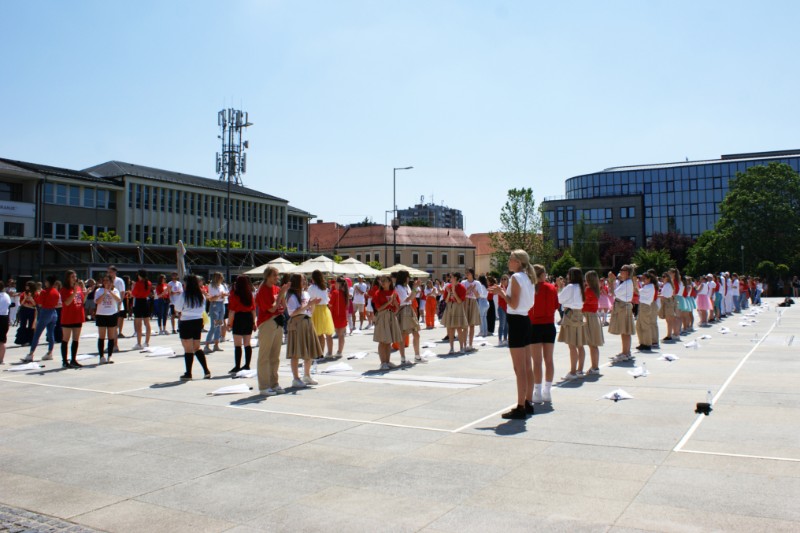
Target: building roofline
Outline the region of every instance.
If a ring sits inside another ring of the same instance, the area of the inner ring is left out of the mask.
[[[712,159],[665,163],[645,164],[610,167],[601,171],[578,175],[577,177],[599,173],[620,171],[643,170],[675,167],[679,167],[711,164],[724,162],[747,161],[769,159],[778,159],[795,156],[800,157],[800,150],[784,150],[780,151],[760,152],[721,155],[719,159]]]

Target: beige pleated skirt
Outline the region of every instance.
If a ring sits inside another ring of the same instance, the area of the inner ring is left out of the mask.
[[[600,319],[596,312],[594,313],[584,313],[586,323],[584,345],[589,346],[604,346],[604,340],[603,331]]]
[[[479,307],[478,309],[477,299],[471,298],[467,298],[464,303],[467,322],[469,326],[481,325]]]
[[[677,299],[673,296],[668,298],[663,298],[660,300],[661,306],[658,312],[658,317],[663,319],[672,318],[677,316]]]
[[[375,320],[375,324],[373,332],[373,341],[380,343],[397,343],[402,342],[402,333],[396,315],[389,309],[376,312]]]
[[[615,300],[610,320],[608,332],[615,335],[633,335],[635,332],[632,310],[632,304]]]
[[[410,332],[419,330],[419,325],[418,320],[410,304],[401,306],[397,316],[400,328],[403,334]]]
[[[290,319],[288,330],[288,336],[286,356],[287,359],[310,359],[321,357],[323,353],[311,319],[305,315],[299,315]]]
[[[660,336],[659,333],[658,319],[659,307],[656,300],[650,305],[651,317],[651,334],[652,344],[658,344]]]
[[[586,335],[586,327],[583,319],[584,315],[582,311],[573,309],[567,309],[562,319],[557,340],[564,343],[575,346],[584,346]]]
[[[642,304],[640,302],[639,307],[638,316],[636,322],[636,332],[640,345],[649,346],[658,342],[658,337],[653,335],[654,330],[653,328],[655,320],[653,310],[654,305]]]
[[[464,308],[464,303],[447,302],[442,321],[446,328],[464,328],[468,326],[468,323]]]

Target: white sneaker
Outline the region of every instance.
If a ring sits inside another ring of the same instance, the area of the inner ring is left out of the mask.
[[[543,402],[550,402],[552,401],[551,390],[549,389],[543,389],[542,392],[542,398]]]
[[[578,375],[574,373],[568,373],[561,379],[564,381],[572,381],[578,379]]]
[[[28,363],[33,362],[33,356],[29,354],[29,355],[26,356],[20,359],[22,363]]]
[[[302,380],[304,384],[309,385],[318,385],[318,382],[314,380],[311,376],[303,376]]]
[[[534,390],[533,396],[532,399],[532,403],[536,404],[541,403],[543,403],[543,396],[541,390]]]
[[[273,396],[277,395],[277,392],[271,388],[266,389],[262,390],[259,391],[262,396]]]
[[[379,370],[383,371],[390,370],[390,367],[388,363],[382,363],[380,366]]]
[[[600,369],[598,368],[590,368],[586,373],[587,376],[600,375]]]
[[[145,342],[143,345],[144,350],[145,349],[149,348],[149,343]]]
[[[132,350],[142,350],[143,348],[143,346],[141,344],[137,343],[132,347]]]
[[[424,363],[428,363],[428,359],[421,356],[416,356],[414,362],[418,364]]]
[[[53,356],[52,353],[48,353],[40,359],[43,361],[46,361],[53,360]]]
[[[107,364],[107,361],[105,356],[100,356],[99,361],[99,363],[100,365]]]
[[[293,379],[292,384],[291,386],[295,388],[304,388],[307,386],[306,385],[302,380],[298,379]]]
[[[272,390],[275,392],[280,395],[281,394],[285,394],[285,390],[279,385],[277,385],[272,388]]]

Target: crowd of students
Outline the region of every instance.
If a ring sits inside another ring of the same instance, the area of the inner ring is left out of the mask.
[[[377,343],[381,371],[399,366],[391,361],[394,350],[400,354],[400,365],[428,362],[420,352],[420,328],[434,329],[437,317],[446,330],[447,355],[474,353],[475,327],[484,339],[497,333],[498,345],[509,347],[517,382],[517,406],[502,416],[521,419],[533,412],[533,404],[551,401],[555,373],[553,360],[555,341],[568,345],[569,369],[562,379],[568,381],[599,374],[600,349],[604,344],[603,326],[621,338],[622,350],[610,358],[613,364],[632,359],[632,337],[636,334],[640,353],[658,349],[661,342],[675,342],[694,329],[694,310],[704,327],[761,300],[762,286],[757,278],[742,278],[725,272],[693,279],[674,269],[659,275],[652,270],[637,276],[634,265],[628,265],[602,279],[594,272],[571,268],[565,278],[550,279],[542,265],[532,265],[526,252],[517,249],[509,256],[509,273],[500,277],[455,272],[441,280],[411,280],[407,271],[376,278],[370,286],[363,277],[328,279],[318,270],[308,280],[302,274],[280,275],[276,268],[268,268],[256,287],[247,276],[239,276],[229,288],[220,273],[213,274],[208,285],[192,274],[180,281],[174,272],[169,283],[163,274],[153,284],[144,270],[137,271],[136,281],[121,279],[112,265],[99,282],[79,280],[74,271],[67,271],[63,280],[51,275],[41,286],[30,281],[19,294],[11,281],[7,289],[0,281],[0,363],[3,359],[9,323],[18,323],[16,343],[30,348],[22,362],[32,362],[43,332],[48,346],[42,360],[50,360],[58,343],[64,368],[82,367],[76,358],[83,322],[94,319],[98,329],[97,350],[100,365],[112,363],[126,318],[133,313],[136,350],[148,348],[152,336],[150,318],[155,317],[159,335],[167,335],[168,318],[174,335],[178,331],[184,352],[185,372],[179,379],[190,380],[196,359],[206,379],[212,377],[205,355],[222,349],[219,344],[231,333],[234,345],[232,374],[252,368],[252,336],[258,339],[257,368],[260,394],[270,396],[284,392],[277,379],[283,344],[293,372],[292,388],[317,384],[310,373],[313,359],[342,357],[346,336],[356,330],[373,330],[373,340]],[[660,341],[658,318],[666,321],[666,336]],[[414,350],[413,360],[406,356],[406,347]]]

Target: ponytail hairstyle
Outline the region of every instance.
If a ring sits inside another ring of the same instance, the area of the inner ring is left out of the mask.
[[[670,268],[669,273],[670,277],[670,281],[673,285],[674,293],[677,295],[679,287],[680,271],[676,268]]]
[[[510,257],[518,261],[519,261],[521,267],[520,271],[525,273],[528,277],[532,284],[536,285],[536,274],[533,267],[530,262],[530,258],[527,252],[521,249],[518,249],[511,252]]]
[[[542,277],[542,275],[546,274],[546,271],[544,266],[539,264],[534,264],[533,267],[536,278],[536,282],[533,283],[538,283],[540,278]],[[545,280],[542,281],[546,281],[546,278]]]
[[[592,290],[595,294],[598,298],[600,294],[600,287],[599,278],[597,272],[592,270],[586,272],[585,276],[585,280],[590,290]]]
[[[581,269],[577,267],[573,267],[569,269],[567,278],[569,284],[577,284],[580,290],[582,300],[585,300],[584,290],[583,275]]]

